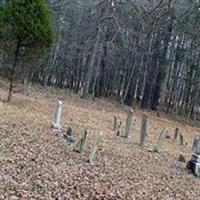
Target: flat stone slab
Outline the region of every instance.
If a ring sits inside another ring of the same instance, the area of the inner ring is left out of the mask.
[[[187,169],[191,170],[193,174],[199,177],[200,177],[200,163],[198,163],[194,161],[190,160],[187,164]]]

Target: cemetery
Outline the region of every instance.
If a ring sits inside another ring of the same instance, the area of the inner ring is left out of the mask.
[[[20,92],[14,94],[15,98],[12,103],[0,102],[0,199],[126,199],[198,199],[200,194],[200,154],[199,128],[193,127],[170,120],[155,113],[118,105],[102,99],[98,100],[84,100],[73,94],[66,94],[50,88],[45,91],[40,87],[31,89],[29,97]],[[1,97],[7,93],[4,89],[0,89]]]
[[[0,0],[0,200],[200,200],[200,58],[200,0],[192,0],[71,0]]]

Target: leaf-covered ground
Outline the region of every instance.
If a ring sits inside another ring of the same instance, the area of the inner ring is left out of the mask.
[[[186,163],[181,163],[177,161],[180,154],[184,155],[186,159],[190,159],[191,153],[191,146],[193,138],[198,133],[198,129],[187,126],[159,117],[152,113],[147,113],[148,117],[148,137],[143,148],[139,146],[139,137],[141,116],[143,112],[138,110],[134,110],[134,123],[131,130],[131,134],[129,139],[118,137],[112,129],[113,116],[116,116],[122,120],[123,124],[123,129],[125,127],[126,115],[128,108],[101,100],[83,100],[72,94],[63,95],[63,92],[59,93],[63,101],[63,107],[62,124],[63,132],[57,135],[52,131],[51,126],[54,115],[55,100],[58,93],[51,88],[47,91],[42,89],[32,89],[28,97],[19,92],[14,94],[13,102],[9,103],[4,103],[0,100],[0,199],[7,199],[11,200],[22,199],[43,199],[47,200],[56,199],[70,199],[74,200],[79,199],[106,199],[110,200],[119,199],[139,199],[143,200],[158,199],[193,199],[200,199],[200,179],[187,172],[185,168]],[[87,146],[82,156],[72,151],[73,146],[68,144],[62,135],[69,125],[73,129],[76,139],[80,138],[83,128],[87,126],[90,130],[87,140]],[[174,130],[177,126],[181,131],[185,141],[188,145],[180,146],[177,142],[173,143],[172,139],[166,139],[163,143],[160,153],[153,153],[149,151],[151,149],[163,127],[167,127],[169,135],[173,138]],[[94,140],[96,134],[100,129],[103,133],[103,139],[100,150],[96,153],[95,165],[91,165],[86,162],[88,157],[89,147]],[[0,96],[2,100],[6,96],[6,90],[0,87]]]

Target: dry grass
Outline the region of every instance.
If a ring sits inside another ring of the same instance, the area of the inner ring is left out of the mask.
[[[52,88],[45,91],[41,88],[33,87],[30,96],[25,96],[21,93],[14,93],[13,103],[0,103],[0,199],[102,199],[199,199],[200,193],[199,189],[200,185],[199,179],[188,173],[185,169],[185,165],[177,162],[179,154],[184,154],[188,160],[191,154],[191,146],[193,138],[199,131],[198,129],[162,118],[157,117],[153,114],[148,112],[148,132],[149,136],[145,144],[144,148],[139,147],[139,142],[140,122],[143,111],[137,110],[134,111],[134,118],[136,121],[132,128],[130,139],[118,138],[112,130],[112,126],[113,116],[116,116],[122,120],[124,130],[126,119],[126,113],[128,108],[109,103],[104,100],[95,100],[97,101],[79,99],[76,95],[71,94],[65,95],[65,91],[58,91]],[[50,128],[54,114],[55,99],[58,94],[63,99],[63,111],[62,120],[63,134],[69,125],[74,131],[75,137],[79,138],[83,127],[89,127],[90,133],[87,142],[87,148],[82,156],[72,151],[72,147],[64,139],[61,134],[56,136]],[[159,154],[149,152],[156,140],[163,126],[166,127],[173,139],[174,128],[178,127],[182,133],[187,146],[181,146],[171,140],[165,140]],[[86,163],[88,152],[88,146],[92,143],[95,133],[100,130],[103,132],[103,139],[102,148],[97,153],[95,165],[92,166]],[[6,91],[0,87],[0,94],[1,98],[6,97]]]

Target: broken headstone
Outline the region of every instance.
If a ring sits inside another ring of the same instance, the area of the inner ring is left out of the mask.
[[[72,131],[71,127],[69,127],[63,137],[70,143],[74,143],[75,141],[75,139],[72,133]]]

